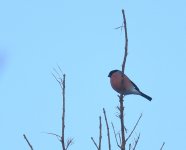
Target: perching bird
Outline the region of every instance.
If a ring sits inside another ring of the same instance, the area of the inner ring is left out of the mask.
[[[153,99],[149,96],[141,92],[137,86],[124,74],[121,71],[117,70],[113,70],[109,73],[108,77],[110,77],[110,82],[113,89],[117,92],[124,95],[134,94],[136,95],[140,95],[150,101]]]

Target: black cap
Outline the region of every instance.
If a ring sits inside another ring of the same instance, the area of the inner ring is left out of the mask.
[[[108,77],[111,77],[113,73],[120,71],[118,70],[114,70],[110,71],[110,73],[108,75]]]

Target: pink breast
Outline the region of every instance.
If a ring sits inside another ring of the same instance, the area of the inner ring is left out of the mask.
[[[110,79],[111,85],[114,90],[121,94],[123,94],[127,92],[131,87],[133,87],[130,81],[127,76],[123,75],[125,76],[123,78],[121,74],[116,72],[117,73],[114,73]]]

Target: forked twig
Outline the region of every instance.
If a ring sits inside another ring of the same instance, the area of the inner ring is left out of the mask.
[[[66,150],[67,150],[69,146],[73,144],[73,139],[68,139],[67,142],[66,146]]]
[[[96,147],[98,149],[96,150],[101,150],[101,146],[102,136],[102,126],[101,115],[99,118],[99,144],[96,143],[93,137],[91,137],[91,139]]]

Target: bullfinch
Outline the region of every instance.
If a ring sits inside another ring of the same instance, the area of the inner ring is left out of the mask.
[[[153,99],[149,96],[141,92],[137,86],[124,74],[121,71],[117,70],[113,70],[109,73],[108,77],[110,77],[110,82],[113,89],[117,92],[121,94],[126,95],[132,94],[139,95],[145,98],[150,101]]]

